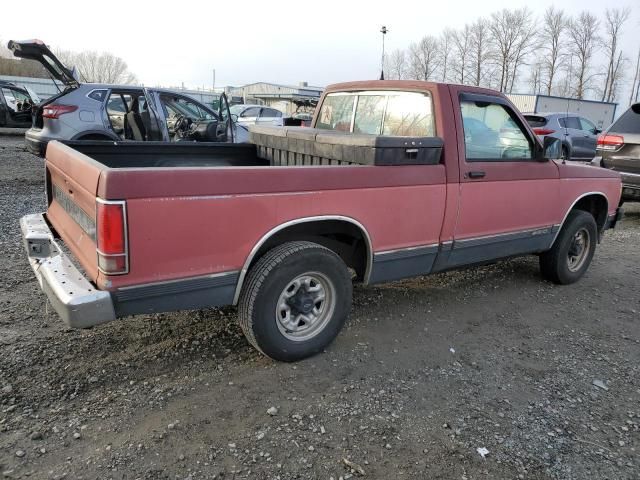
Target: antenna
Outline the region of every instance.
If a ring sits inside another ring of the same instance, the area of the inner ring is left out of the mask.
[[[570,102],[570,98],[568,96],[567,98],[566,114],[565,119],[565,135],[567,132],[567,127],[566,123],[568,119],[569,107]],[[567,157],[569,153],[567,149],[567,156],[566,154],[563,158],[562,164],[565,165],[566,163],[566,155]]]

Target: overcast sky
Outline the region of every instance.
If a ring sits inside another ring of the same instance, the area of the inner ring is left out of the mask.
[[[552,4],[574,14],[585,9],[603,18],[605,7],[632,7],[632,17],[625,27],[623,47],[635,63],[640,38],[640,0],[550,0],[522,1],[474,0],[434,2],[423,0],[347,1],[222,1],[103,1],[91,7],[88,1],[66,0],[62,2],[28,0],[29,8],[14,16],[5,14],[0,21],[1,40],[38,38],[54,48],[107,50],[125,59],[133,73],[146,85],[210,87],[212,83],[212,70],[216,69],[216,86],[237,85],[259,81],[293,84],[303,81],[322,86],[339,81],[375,78],[379,75],[381,39],[380,26],[385,24],[390,30],[386,37],[387,49],[402,48],[426,34],[438,35],[444,27],[459,27],[506,6],[513,8],[527,6],[539,16]]]

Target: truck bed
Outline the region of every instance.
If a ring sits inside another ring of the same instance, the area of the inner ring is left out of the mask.
[[[268,166],[270,161],[258,158],[255,145],[249,144],[178,142],[174,143],[158,142],[120,142],[96,141],[92,142],[82,141],[69,141],[63,143],[111,169],[157,167],[187,167]]]

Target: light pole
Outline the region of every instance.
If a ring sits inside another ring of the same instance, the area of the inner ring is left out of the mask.
[[[385,36],[389,30],[388,30],[386,26],[382,26],[380,31],[382,34],[382,50],[381,67],[381,71],[380,80],[384,80],[384,70],[385,48]]]

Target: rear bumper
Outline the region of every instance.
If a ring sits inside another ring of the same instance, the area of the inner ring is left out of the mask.
[[[628,201],[640,201],[640,174],[629,173],[625,172],[620,172],[622,180],[622,199]]]
[[[95,286],[77,269],[56,243],[53,233],[44,218],[43,214],[32,214],[21,218],[20,223],[24,243],[31,266],[42,289],[46,294],[53,308],[68,326],[74,328],[85,328],[114,320],[116,316],[112,298],[109,292],[97,290]]]
[[[25,134],[25,140],[27,148],[30,152],[40,156],[44,156],[46,151],[47,144],[51,139],[43,136],[40,130],[34,130],[33,128],[28,130]]]

